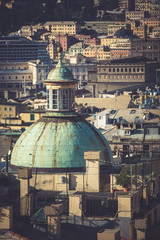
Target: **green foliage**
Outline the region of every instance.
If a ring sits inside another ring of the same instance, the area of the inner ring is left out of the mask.
[[[121,187],[125,188],[129,187],[131,183],[130,178],[128,175],[128,171],[127,173],[126,169],[122,169],[119,175],[116,176],[116,182],[117,184],[123,186]]]

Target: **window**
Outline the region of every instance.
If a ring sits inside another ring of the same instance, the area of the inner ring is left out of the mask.
[[[74,103],[75,95],[75,91],[73,90],[71,90],[71,106],[74,107]]]
[[[119,122],[122,122],[123,120],[123,116],[120,116],[119,118]]]
[[[10,106],[9,111],[12,111],[12,107],[11,108]]]
[[[5,107],[4,110],[7,111],[7,107]]]
[[[69,95],[68,97],[69,93],[69,91],[67,88],[66,90],[62,90],[62,99],[63,109],[65,110],[69,109]]]
[[[136,110],[132,110],[131,109],[130,114],[132,114],[136,113]]]
[[[127,135],[131,133],[130,132],[129,130],[125,130],[125,134]]]
[[[52,105],[53,109],[58,109],[58,90],[52,90]]]
[[[48,89],[46,90],[47,96],[47,109],[49,109],[49,90]]]
[[[112,114],[116,113],[116,110],[111,110],[110,114]]]
[[[150,134],[150,130],[148,128],[146,131],[146,134]]]
[[[35,119],[35,114],[30,114],[30,121],[34,121]]]

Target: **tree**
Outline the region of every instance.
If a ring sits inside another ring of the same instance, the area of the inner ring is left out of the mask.
[[[116,176],[116,183],[124,188],[128,188],[129,187],[131,183],[130,178],[128,175],[128,173],[126,169],[122,169],[119,175]]]

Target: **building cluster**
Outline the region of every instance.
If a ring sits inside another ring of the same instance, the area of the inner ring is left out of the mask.
[[[99,98],[75,98],[74,90],[77,83],[72,71],[62,61],[62,53],[59,53],[59,60],[57,66],[50,71],[44,82],[46,86],[46,99],[23,99],[23,102],[19,103],[12,99],[0,105],[1,114],[0,137],[1,141],[0,188],[1,193],[0,198],[0,237],[7,239],[30,239],[33,235],[35,239],[68,239],[72,236],[77,239],[112,239],[116,240],[127,239],[135,239],[140,240],[150,238],[155,239],[155,228],[160,221],[159,217],[160,211],[159,197],[160,191],[160,165],[159,160],[160,154],[159,150],[160,144],[160,110],[152,108],[153,104],[159,106],[160,95],[159,86],[155,84],[154,88],[140,88],[136,91],[124,92],[117,96],[105,93]],[[81,115],[77,114],[76,110],[77,106],[96,107],[96,112],[85,120]],[[138,70],[143,73],[145,66],[141,65]],[[31,111],[27,111],[27,108],[35,108]]]

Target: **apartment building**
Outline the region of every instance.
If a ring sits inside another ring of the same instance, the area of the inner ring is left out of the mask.
[[[131,10],[134,6],[133,2],[135,1],[132,0],[119,0],[119,9],[122,11],[127,10]]]
[[[149,12],[150,10],[150,0],[135,0],[135,10],[138,11],[142,11]]]
[[[160,16],[160,7],[159,0],[135,0],[135,10],[148,12],[151,16]]]
[[[70,21],[58,21],[60,22],[53,21],[49,21],[44,24],[44,28],[51,32],[52,32],[57,35],[60,34],[60,35],[69,34],[78,34],[80,32],[81,28],[80,24],[76,23],[78,22]]]
[[[148,40],[142,39],[133,39],[131,43],[131,52],[132,56],[135,56],[142,55],[147,58],[152,60],[159,61],[160,61],[160,39],[156,38],[158,39],[146,39]]]
[[[48,62],[50,61],[49,55],[46,49],[48,43],[35,41],[30,41],[30,40],[23,37],[19,37],[17,34],[17,36],[3,37],[0,38],[0,61],[11,62],[18,62],[22,61],[23,62],[27,61],[40,59],[41,61]]]
[[[28,70],[0,70],[0,88],[1,92],[3,92],[5,98],[17,98],[21,96],[21,92],[22,93],[26,94],[26,88],[27,86],[31,86],[32,84],[33,77],[32,76],[32,72]]]
[[[18,117],[18,116],[22,110],[23,111],[25,109],[25,105],[24,104],[16,103],[3,103],[5,104],[0,104],[0,120],[7,118],[14,118]]]
[[[110,44],[110,57],[114,59],[116,58],[120,58],[127,57],[131,55],[131,41],[130,39],[126,39],[122,38],[123,39],[117,39],[117,42],[115,43]]]
[[[149,37],[152,38],[160,38],[160,28],[158,29],[153,29],[153,31],[151,32]]]
[[[93,46],[89,46],[84,49],[83,54],[85,56],[89,58],[97,58],[99,60],[105,60],[108,55],[109,54],[104,54],[105,52],[109,52],[109,49],[107,47],[99,45],[91,45]]]
[[[127,24],[124,22],[118,22],[114,23],[108,24],[108,36],[113,36],[116,32],[117,31],[121,29],[122,28],[126,29],[127,28]]]
[[[47,78],[48,72],[49,72],[51,68],[49,64],[48,63],[46,64],[37,60],[38,61],[24,62],[0,62],[0,87],[1,95],[7,99],[10,98],[14,98],[12,99],[18,98],[24,96],[28,96],[28,93],[29,95],[31,89],[35,87],[37,85],[43,85],[44,80]]]
[[[131,28],[133,32],[133,35],[139,37],[139,38],[143,38],[144,39],[147,35],[147,28],[144,26],[136,26],[135,28],[135,26]]]
[[[49,54],[50,58],[50,59],[54,60],[57,59],[58,56],[57,47],[60,45],[57,43],[53,40],[54,41],[50,41],[47,46],[47,48],[46,48]]]
[[[152,29],[159,29],[160,27],[160,18],[153,17],[155,18],[151,17],[153,18],[145,18],[140,21],[140,24],[143,26],[147,26],[147,32],[148,34],[154,30]]]
[[[126,22],[127,20],[131,20],[138,21],[144,19],[144,11],[126,11],[125,14],[125,18]]]
[[[117,41],[117,37],[116,36],[112,36],[106,37],[108,36],[102,36],[100,39],[102,47],[103,46],[110,46],[110,44],[118,42]]]
[[[77,54],[81,54],[84,55],[84,49],[88,46],[86,45],[82,42],[79,42],[75,44],[71,46],[70,45],[69,52],[69,56],[73,56]]]
[[[100,45],[100,39],[95,37],[93,37],[90,35],[75,35],[74,37],[80,41],[83,41],[85,43],[83,44],[90,45]]]
[[[57,44],[60,44],[63,50],[63,52],[67,51],[71,45],[72,45],[78,42],[79,41],[75,38],[74,34],[73,36],[66,34],[64,35],[56,36],[55,41]]]

